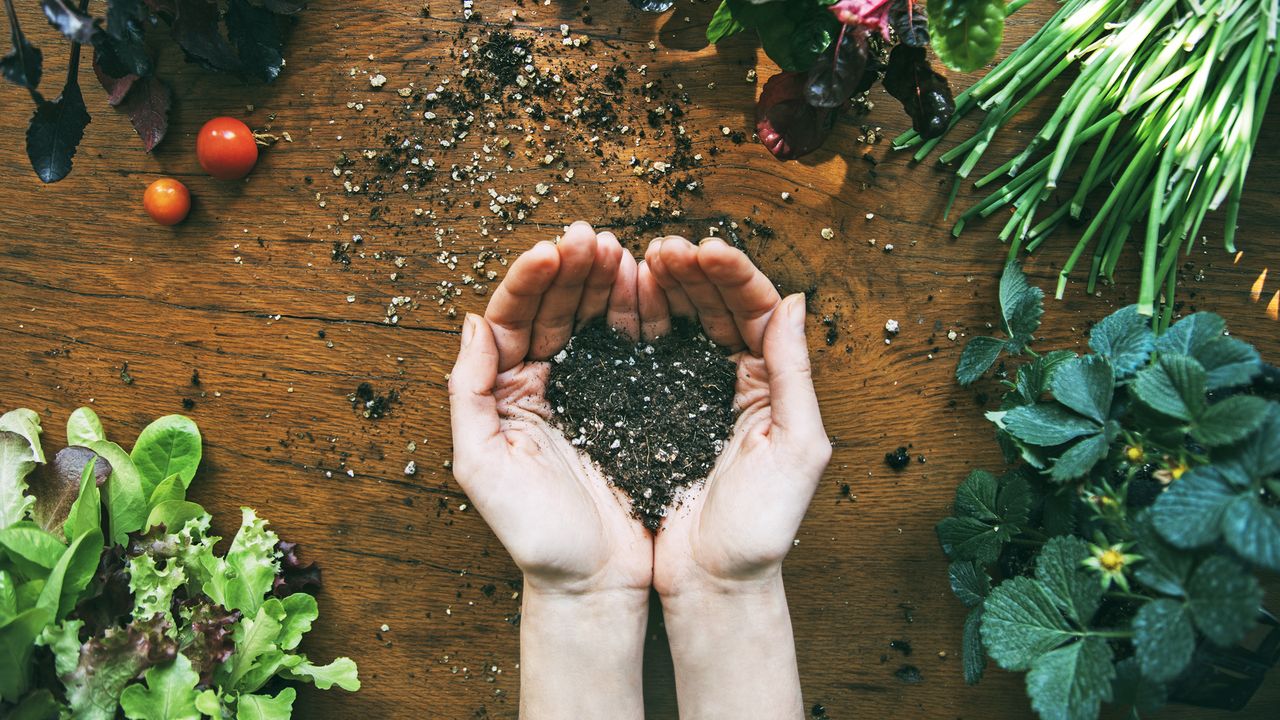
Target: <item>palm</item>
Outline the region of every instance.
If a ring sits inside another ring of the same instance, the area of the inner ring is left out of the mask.
[[[550,367],[547,362],[525,362],[499,375],[494,390],[502,434],[507,442],[500,485],[517,488],[506,501],[494,498],[485,515],[511,515],[488,518],[520,567],[537,577],[570,582],[602,581],[610,587],[648,588],[650,581],[651,543],[646,533],[627,514],[625,506],[595,465],[552,424],[544,395]]]

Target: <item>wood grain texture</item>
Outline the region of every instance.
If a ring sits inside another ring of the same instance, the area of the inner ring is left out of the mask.
[[[93,117],[68,180],[44,187],[31,175],[22,147],[28,98],[16,86],[0,86],[0,160],[9,193],[0,205],[0,407],[29,406],[42,414],[50,447],[63,442],[65,417],[78,405],[92,404],[113,438],[127,445],[154,416],[185,411],[205,432],[205,466],[193,492],[228,533],[237,505],[251,505],[325,568],[320,621],[304,648],[315,657],[349,654],[360,664],[363,691],[301,692],[298,717],[515,718],[517,705],[519,573],[451,478],[445,375],[452,363],[459,324],[432,301],[438,284],[459,276],[436,259],[442,249],[469,260],[483,247],[518,253],[578,217],[611,228],[634,247],[647,236],[628,225],[612,194],[642,203],[652,189],[616,167],[601,168],[569,137],[565,153],[583,172],[528,221],[481,236],[487,207],[445,206],[432,191],[387,194],[388,221],[369,221],[367,198],[347,195],[331,171],[337,155],[374,147],[394,116],[395,89],[411,82],[426,87],[458,68],[458,39],[482,33],[486,21],[462,23],[460,3],[410,3],[314,0],[294,30],[285,73],[276,84],[243,86],[188,64],[166,42],[160,73],[174,85],[176,102],[169,136],[153,155],[145,155],[127,120],[107,106],[87,70],[81,74]],[[957,388],[951,375],[962,344],[946,334],[983,333],[996,315],[996,284],[1004,256],[993,223],[979,224],[954,241],[942,216],[949,176],[878,144],[858,143],[859,124],[878,125],[891,138],[907,120],[881,89],[871,118],[844,120],[825,149],[797,163],[776,163],[758,143],[726,143],[718,128],[751,132],[754,91],[744,74],[758,62],[761,78],[774,71],[745,37],[708,49],[700,38],[715,3],[681,1],[667,17],[640,16],[622,2],[592,4],[593,24],[583,24],[584,3],[481,2],[479,16],[504,24],[516,9],[515,32],[557,42],[561,22],[594,39],[589,49],[548,54],[553,65],[621,62],[684,85],[691,97],[684,120],[698,149],[721,148],[700,173],[706,191],[687,197],[662,232],[701,236],[715,217],[752,218],[777,234],[746,239],[750,253],[785,290],[813,289],[811,347],[823,413],[837,450],[785,568],[806,698],[835,717],[1028,718],[1021,678],[994,671],[976,688],[963,685],[958,658],[963,607],[951,597],[933,525],[948,513],[955,486],[970,469],[1001,464],[977,391]],[[1183,266],[1184,307],[1218,311],[1272,363],[1280,361],[1280,336],[1247,291],[1263,267],[1280,268],[1276,183],[1280,181],[1280,112],[1268,115],[1241,211],[1238,262],[1222,251],[1220,217]],[[198,171],[192,137],[204,120],[222,113],[294,138],[270,148],[246,183],[219,183]],[[1135,296],[1127,283],[1089,297],[1073,282],[1064,301],[1050,303],[1041,346],[1084,348],[1086,326]],[[141,213],[141,190],[161,173],[183,179],[196,199],[191,219],[175,229],[157,227]],[[649,717],[675,718],[674,687],[661,629],[653,625],[646,669]],[[21,2],[21,18],[46,55],[46,92],[54,92],[66,55],[31,2]],[[354,412],[347,397],[362,380],[402,397],[387,417],[371,422]],[[1011,18],[1004,52],[1029,35],[1054,7],[1038,1]],[[1026,266],[1034,282],[1051,288],[1066,233]],[[1269,718],[1280,700],[1280,684],[1272,680],[1240,717]],[[926,460],[894,473],[882,456],[901,444]],[[350,267],[330,260],[332,244],[364,236]],[[394,325],[384,323],[386,305],[398,295],[420,304]],[[893,675],[905,662],[918,666],[925,681],[907,686]],[[467,292],[448,305],[481,312],[486,297]],[[521,157],[524,186],[550,172]],[[413,208],[439,208],[436,224],[414,222]],[[1214,718],[1216,713],[1173,708],[1165,718]],[[909,640],[915,652],[909,659],[888,648],[890,640]],[[892,317],[902,332],[886,345],[882,327]],[[835,336],[826,344],[819,316],[831,316]],[[387,75],[387,89],[372,91],[369,72]],[[460,150],[440,150],[438,162],[459,162]],[[445,246],[434,239],[436,226],[453,229]],[[993,145],[993,157],[1012,147],[1004,136]]]

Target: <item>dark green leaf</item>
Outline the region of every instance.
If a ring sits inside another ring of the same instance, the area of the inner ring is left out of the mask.
[[[1222,318],[1212,313],[1204,312],[1197,312],[1183,318],[1168,328],[1156,341],[1156,348],[1163,354],[1178,354],[1194,356],[1199,348],[1208,342],[1223,335],[1226,329],[1226,323]]]
[[[963,630],[962,641],[962,659],[963,671],[966,684],[973,685],[980,681],[987,663],[986,653],[982,643],[981,626],[983,607],[979,605],[972,608],[966,617]]]
[[[707,41],[714,44],[743,30],[744,26],[734,18],[727,0],[722,0],[710,21],[706,33]]]
[[[1108,361],[1100,356],[1091,355],[1064,362],[1055,372],[1050,384],[1050,388],[1056,400],[1070,409],[1099,423],[1105,422],[1108,417],[1114,392],[1115,380],[1114,373]]]
[[[1137,373],[1130,387],[1139,400],[1156,411],[1177,419],[1189,421],[1199,415],[1205,407],[1206,375],[1202,366],[1191,357],[1175,354],[1161,354],[1159,361]]]
[[[1110,361],[1118,379],[1128,378],[1146,362],[1155,346],[1155,337],[1150,325],[1151,319],[1138,313],[1136,305],[1130,305],[1107,316],[1091,329],[1089,345],[1096,352]]]
[[[1015,437],[1025,442],[1041,446],[1052,446],[1065,443],[1075,438],[1100,432],[1102,428],[1099,424],[1072,412],[1055,403],[1043,403],[1034,405],[1014,407],[1003,417],[1004,427]]]
[[[1171,485],[1157,500],[1153,507],[1152,515],[1155,527],[1165,539],[1175,546],[1183,548],[1199,547],[1215,541],[1220,535],[1224,510],[1237,494],[1214,466],[1203,466],[1192,469]]]
[[[1264,505],[1257,493],[1247,493],[1236,497],[1224,510],[1222,525],[1223,535],[1228,545],[1246,560],[1274,571],[1280,571],[1280,508]]]
[[[1016,469],[1005,474],[1001,477],[997,499],[997,506],[1000,522],[1005,525],[1010,526],[1010,531],[1015,532],[1027,522],[1031,503],[1030,490],[1026,478]]]
[[[1081,564],[1090,554],[1088,545],[1083,539],[1073,536],[1059,536],[1052,538],[1044,545],[1036,562],[1035,575],[1065,615],[1081,627],[1087,627],[1097,609],[1103,593],[1101,584]]]
[[[1276,442],[1276,438],[1280,438],[1280,404],[1272,402],[1268,404],[1267,413],[1257,431],[1233,448],[1231,452],[1236,457],[1241,468],[1249,477],[1259,479],[1280,474],[1280,442]]]
[[[1194,556],[1170,546],[1161,538],[1153,524],[1152,510],[1144,510],[1138,514],[1131,526],[1137,544],[1136,551],[1143,556],[1144,560],[1135,567],[1134,574],[1139,582],[1157,592],[1178,597],[1185,597],[1185,585],[1192,568]]]
[[[1044,497],[1041,515],[1044,532],[1050,535],[1063,535],[1073,533],[1076,528],[1076,511],[1080,502],[1076,490],[1069,488],[1060,488]]]
[[[969,340],[962,351],[961,356],[956,368],[956,379],[962,385],[968,385],[977,380],[986,370],[990,368],[1006,345],[1005,341],[990,337],[982,336],[976,336]]]
[[[783,71],[807,72],[822,53],[826,50],[841,27],[834,17],[826,8],[810,3],[773,2],[757,4],[743,0],[729,0],[733,18],[746,27],[755,29],[766,53]]]
[[[52,101],[45,100],[39,103],[27,129],[26,138],[27,155],[38,177],[45,183],[52,183],[61,180],[70,172],[77,147],[90,120],[78,83],[71,77],[58,98]]]
[[[38,86],[42,73],[42,53],[39,48],[29,43],[24,36],[14,31],[17,41],[12,50],[0,59],[0,76],[9,81],[34,91]]]
[[[1042,720],[1093,720],[1097,718],[1101,704],[1111,699],[1111,684],[1115,675],[1112,650],[1104,639],[1092,636],[1052,651],[1037,660],[1026,677],[1027,690],[1034,708]]]
[[[937,536],[945,554],[955,560],[973,560],[985,564],[993,563],[998,556],[1001,546],[1012,536],[1005,527],[990,525],[971,517],[947,517],[936,526]]]
[[[1115,664],[1116,677],[1113,683],[1113,695],[1112,702],[1118,705],[1131,707],[1135,712],[1146,714],[1157,712],[1167,701],[1167,690],[1165,684],[1153,681],[1143,676],[1136,657],[1130,657]]]
[[[1238,395],[1227,398],[1207,407],[1195,420],[1190,431],[1192,437],[1206,447],[1217,447],[1235,442],[1247,436],[1261,425],[1268,411],[1268,402],[1259,397]]]
[[[1084,476],[1101,460],[1106,457],[1109,449],[1109,443],[1105,434],[1097,434],[1082,439],[1073,445],[1060,456],[1051,467],[1050,474],[1054,481],[1062,483],[1077,479]]]
[[[1054,375],[1061,366],[1068,361],[1076,358],[1076,354],[1070,351],[1059,350],[1046,353],[1021,366],[1018,370],[1015,385],[1020,400],[1019,404],[1029,405],[1038,402],[1045,391],[1047,391]]]
[[[1073,634],[1049,593],[1040,582],[1021,576],[1007,580],[994,588],[984,603],[981,632],[983,642],[990,656],[1005,670],[1028,670],[1036,659],[1073,638]]]
[[[12,709],[6,716],[6,720],[56,720],[62,716],[63,706],[55,698],[50,690],[42,688],[28,693],[17,706]]]
[[[1135,650],[1144,676],[1157,681],[1168,681],[1177,677],[1190,661],[1195,645],[1195,633],[1188,615],[1181,602],[1165,599],[1160,599],[1145,603],[1133,620]]]
[[[973,562],[965,561],[958,561],[950,564],[948,571],[951,589],[958,599],[967,607],[974,607],[980,605],[985,597],[990,593],[991,587],[990,579],[985,569]]]
[[[1256,578],[1246,572],[1235,562],[1222,555],[1216,555],[1208,558],[1197,567],[1188,584],[1188,608],[1198,628],[1211,640],[1221,646],[1230,646],[1241,641],[1255,624],[1264,593]]]
[[[1261,360],[1256,350],[1245,342],[1229,337],[1217,337],[1207,341],[1197,347],[1193,355],[1207,370],[1207,386],[1209,390],[1216,390],[1247,385],[1261,372],[1262,366]]]
[[[42,631],[52,620],[50,611],[44,607],[33,607],[24,611],[5,623],[0,623],[0,668],[4,668],[4,672],[0,672],[0,700],[16,702],[24,695],[30,684],[32,660],[36,639]]]
[[[10,556],[23,559],[47,571],[53,569],[67,547],[55,536],[45,531],[30,521],[20,521],[0,530],[0,548],[4,549]]]
[[[955,504],[956,515],[971,517],[986,521],[999,521],[1000,515],[996,506],[999,483],[995,476],[983,470],[973,470],[957,488]]]
[[[962,72],[971,72],[980,68],[993,59],[1002,42],[1005,16],[1005,3],[1000,0],[928,0],[932,46],[944,64],[953,69]]]

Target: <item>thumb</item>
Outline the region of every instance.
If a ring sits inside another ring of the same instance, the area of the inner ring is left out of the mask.
[[[804,294],[794,294],[787,297],[773,313],[764,331],[763,357],[768,375],[773,433],[777,433],[782,441],[797,450],[816,449],[823,445],[829,454],[829,442],[824,430],[812,379],[807,341],[804,327],[806,312]]]
[[[493,389],[496,381],[499,355],[492,330],[486,319],[468,312],[463,325],[460,351],[448,382],[454,452],[454,475],[468,493],[472,474],[471,470],[490,458],[502,436]]]

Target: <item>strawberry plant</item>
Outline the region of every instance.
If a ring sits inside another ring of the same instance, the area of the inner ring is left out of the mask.
[[[68,446],[50,458],[42,450],[40,416],[22,408],[0,417],[0,717],[155,720],[213,718],[290,718],[298,681],[355,691],[360,687],[355,663],[348,657],[317,665],[297,648],[317,617],[318,568],[300,563],[297,544],[283,542],[251,508],[242,508],[241,526],[222,553],[216,552],[210,514],[186,497],[202,457],[201,435],[191,419],[173,414],[147,425],[130,451],[106,439],[101,422],[90,408],[80,408],[67,419]]]
[[[81,50],[85,44],[93,48],[93,72],[106,93],[108,104],[127,114],[147,153],[160,143],[167,131],[172,90],[155,74],[156,66],[145,38],[149,30],[158,30],[165,24],[188,60],[210,69],[271,83],[284,68],[283,47],[286,24],[307,5],[305,0],[105,0],[102,15],[91,14],[91,0],[40,0],[40,6],[48,22],[70,41],[70,60],[65,80],[57,97],[50,100],[39,91],[44,55],[23,33],[13,0],[4,0],[12,48],[0,60],[0,76],[27,89],[36,108],[26,134],[27,155],[38,177],[45,183],[57,182],[70,173],[75,152],[91,119],[79,83]]]
[[[1029,347],[1039,326],[1043,296],[1011,262],[1000,281],[1003,337],[976,337],[966,345],[956,372],[962,385],[976,381],[1003,355],[1008,358],[996,373],[1005,391],[999,410],[987,413],[1012,469],[1000,476],[976,469],[957,489],[953,515],[937,524],[937,537],[950,560],[951,589],[970,610],[963,631],[963,672],[968,683],[980,680],[988,657],[1005,670],[1025,672],[1030,703],[1043,719],[1079,720],[1098,716],[1102,703],[1118,703],[1145,712],[1170,701],[1233,709],[1242,707],[1280,656],[1280,625],[1263,607],[1259,574],[1280,572],[1280,402],[1276,402],[1277,374],[1250,345],[1228,335],[1222,318],[1203,311],[1184,317],[1158,336],[1136,306],[1123,307],[1091,328],[1087,355],[1066,351],[1035,352]],[[1270,626],[1270,634],[1254,648],[1241,643]]]

